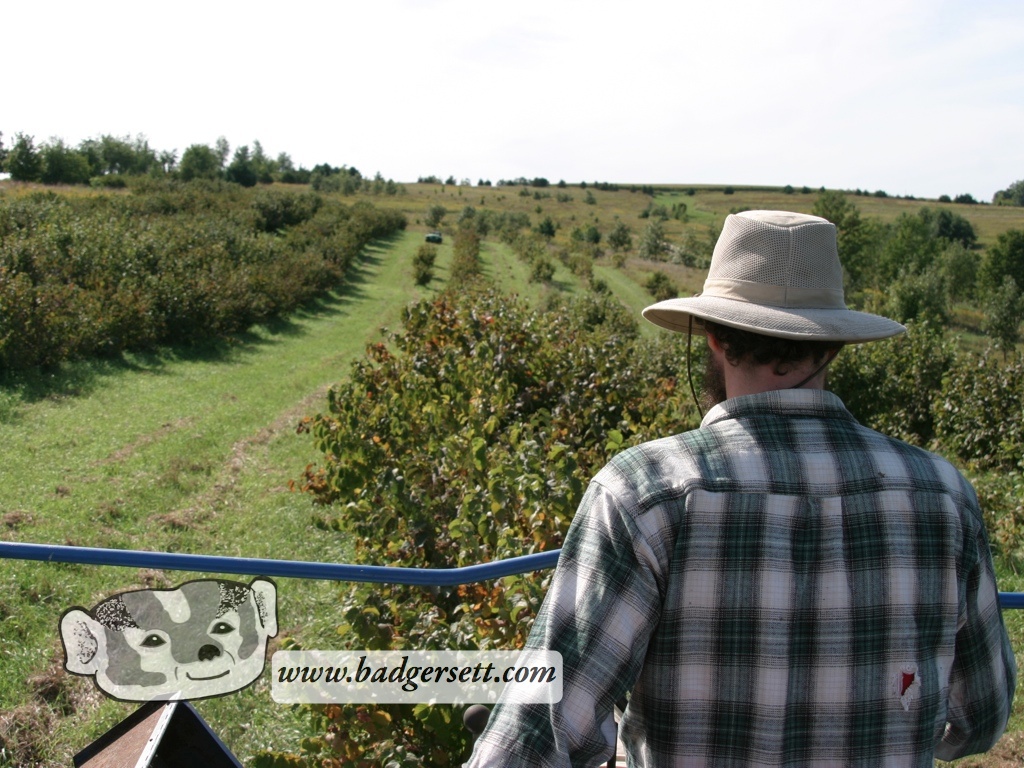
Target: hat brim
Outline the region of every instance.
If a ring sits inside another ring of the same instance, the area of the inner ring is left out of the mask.
[[[641,315],[653,324],[672,331],[686,333],[690,330],[692,317],[693,332],[703,334],[703,319],[768,336],[810,341],[814,340],[858,343],[885,339],[907,331],[904,325],[883,317],[854,310],[774,307],[712,296],[698,296],[689,298],[675,298],[656,303],[644,309]]]

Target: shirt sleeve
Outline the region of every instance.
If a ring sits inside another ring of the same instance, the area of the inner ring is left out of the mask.
[[[968,544],[965,599],[962,603],[962,623],[957,633],[954,660],[951,672],[946,729],[934,755],[938,758],[947,761],[967,755],[983,752],[992,747],[1003,733],[1010,715],[1016,681],[1016,662],[999,606],[993,562],[984,527],[979,520],[975,534]]]
[[[567,535],[553,579],[526,646],[556,651],[562,655],[563,696],[555,704],[506,704],[504,694],[493,710],[486,729],[478,741],[467,768],[512,767],[599,766],[611,756],[615,746],[614,704],[625,696],[639,676],[649,638],[659,619],[661,600],[656,578],[654,558],[629,516],[625,515],[611,492],[595,480],[587,490]]]

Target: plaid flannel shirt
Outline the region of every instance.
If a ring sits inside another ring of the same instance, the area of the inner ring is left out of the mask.
[[[572,524],[528,646],[558,650],[563,656],[563,699],[553,706],[497,704],[469,766],[595,766],[610,758],[614,744],[613,703],[631,695],[619,732],[631,766],[921,766],[990,748],[1005,729],[1015,688],[1016,666],[999,608],[992,560],[975,493],[958,471],[942,458],[860,426],[834,394],[817,390],[787,390],[731,399],[710,410],[699,429],[625,450],[594,478]]]

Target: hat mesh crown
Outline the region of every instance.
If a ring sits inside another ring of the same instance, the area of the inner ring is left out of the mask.
[[[727,232],[723,232],[708,278],[718,280],[732,280],[784,287],[835,290],[841,290],[842,274],[837,255],[834,226],[823,220],[815,221],[789,226],[783,226],[741,216],[730,216],[726,223]]]

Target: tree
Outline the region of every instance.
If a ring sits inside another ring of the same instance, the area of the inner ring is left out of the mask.
[[[967,301],[973,299],[978,276],[978,257],[959,242],[951,242],[940,255],[939,264],[951,301]]]
[[[928,213],[928,209],[922,209],[916,214],[902,213],[888,229],[888,234],[882,246],[875,278],[879,285],[884,285],[896,279],[902,273],[920,274],[934,263],[939,253],[941,244],[935,233],[933,217]]]
[[[480,255],[480,237],[473,228],[459,228],[454,236],[453,253],[449,274],[449,280],[454,286],[471,280],[479,275],[481,270]]]
[[[325,173],[321,171],[314,170],[311,174],[310,179],[310,184],[314,191],[328,193],[342,191],[342,180],[339,174],[335,174]]]
[[[87,184],[90,177],[90,169],[88,161],[85,155],[66,145],[62,139],[54,138],[40,148],[41,169],[40,180],[45,184]]]
[[[7,154],[7,150],[4,148],[3,141],[3,134],[4,133],[0,132],[0,172],[3,172],[5,168],[5,163]]]
[[[219,177],[221,165],[218,154],[215,150],[204,144],[195,144],[190,146],[184,151],[178,169],[179,177],[186,182],[193,179],[215,179]]]
[[[158,161],[164,173],[167,174],[173,173],[177,164],[177,154],[176,150],[165,150],[160,152]]]
[[[1024,206],[1024,178],[1010,185],[1007,189],[996,192],[993,198],[993,204],[1006,205]]]
[[[292,172],[296,170],[292,159],[288,153],[284,152],[280,152],[276,159],[276,164],[278,172]]]
[[[951,242],[958,242],[968,249],[974,246],[977,240],[977,236],[971,223],[966,218],[947,209],[943,209],[935,213],[928,209],[922,209],[922,211],[930,211],[929,215],[934,217],[934,231],[937,237],[943,238]]]
[[[897,279],[888,285],[887,300],[883,312],[887,316],[902,323],[913,321],[931,322],[940,326],[945,325],[948,319],[948,310],[947,289],[942,275],[938,268],[932,266],[920,272],[907,270],[900,273]]]
[[[264,151],[260,142],[257,139],[253,144],[253,150],[251,158],[252,167],[259,184],[269,184],[273,182],[273,173],[276,169],[274,160],[267,156]]]
[[[145,136],[140,134],[134,139],[128,136],[120,137],[105,134],[96,139],[85,140],[79,146],[78,151],[87,157],[90,167],[91,176],[112,175],[144,175],[160,164],[156,151],[149,147],[148,141]]]
[[[981,288],[994,291],[1002,285],[1006,276],[1012,277],[1017,286],[1024,285],[1024,231],[1011,229],[999,235],[995,244],[988,248],[986,258],[982,263],[979,278],[979,283]]]
[[[424,221],[426,225],[431,228],[435,228],[439,226],[447,213],[447,209],[443,206],[438,204],[429,207]]]
[[[1020,340],[1020,325],[1024,315],[1024,298],[1012,276],[1006,275],[1000,287],[990,293],[985,304],[985,319],[981,329],[994,340],[996,347],[1003,351],[1004,359]]]
[[[552,239],[556,233],[556,227],[554,221],[548,216],[543,219],[537,226],[537,232],[548,239]]]
[[[650,274],[645,283],[646,290],[654,297],[656,301],[661,301],[674,298],[678,295],[678,289],[665,272],[659,270]]]
[[[436,257],[436,246],[426,243],[419,246],[413,260],[414,278],[417,285],[425,286],[429,284],[433,278],[433,269]]]
[[[632,248],[632,238],[630,228],[621,221],[617,221],[608,235],[608,243],[612,248],[616,252],[628,250]]]
[[[253,160],[247,145],[242,145],[236,149],[231,164],[226,168],[225,175],[227,180],[239,184],[244,187],[254,187],[258,182],[258,178]]]
[[[224,136],[220,136],[216,141],[215,146],[215,151],[218,158],[220,169],[224,169],[226,165],[228,157],[230,153],[230,146],[227,140]]]
[[[662,222],[657,219],[651,219],[648,224],[641,238],[639,249],[639,258],[654,260],[660,259],[662,255],[667,249],[667,243]]]
[[[309,183],[311,179],[311,172],[301,167],[296,169],[293,161],[289,154],[282,152],[278,154],[275,162],[277,171],[277,180],[283,183],[295,184],[296,183]]]
[[[553,262],[545,256],[533,260],[531,271],[529,277],[529,282],[542,283],[549,283],[554,279],[555,271],[555,266]]]
[[[457,220],[457,224],[459,227],[468,226],[475,226],[476,223],[477,213],[476,209],[470,205],[466,205],[461,211]]]
[[[15,138],[15,143],[8,152],[6,163],[7,170],[14,181],[32,182],[39,181],[42,169],[42,161],[38,152],[34,145],[33,137],[18,132]]]

